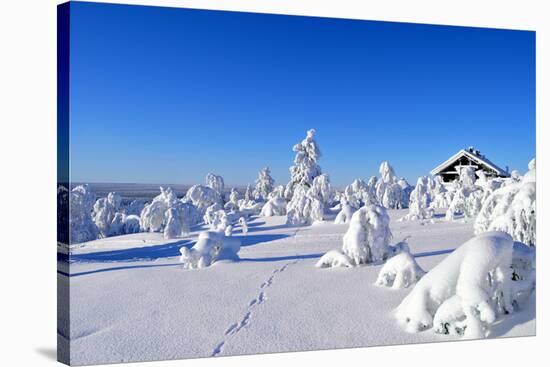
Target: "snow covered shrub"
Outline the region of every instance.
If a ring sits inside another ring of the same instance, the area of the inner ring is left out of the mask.
[[[215,204],[223,205],[223,201],[220,192],[208,186],[200,185],[195,185],[190,187],[182,201],[192,203],[199,211],[203,216],[205,213],[207,208],[212,205]]]
[[[389,226],[390,220],[385,208],[378,205],[369,205],[361,208],[355,212],[352,216],[349,227],[343,238],[343,245],[342,250],[349,258],[351,263],[355,265],[370,263],[378,263],[383,261],[387,258],[390,248],[389,243],[392,237]]]
[[[155,232],[159,232],[164,229],[165,219],[165,213],[171,206],[175,205],[178,200],[176,195],[171,188],[164,189],[163,187],[160,187],[161,193],[153,199],[151,203],[147,204],[142,211],[140,217],[142,226],[144,231]]]
[[[268,200],[278,196],[284,198],[285,187],[283,185],[279,185],[275,187],[272,192],[269,193],[267,197]]]
[[[417,332],[433,327],[438,333],[463,335],[467,338],[481,338],[487,336],[491,326],[499,316],[513,312],[513,303],[518,302],[513,291],[514,285],[512,270],[514,243],[512,238],[504,232],[486,232],[471,239],[457,249],[425,275],[396,309],[396,319],[408,332]]]
[[[133,215],[124,215],[123,219],[123,223],[124,227],[123,233],[127,234],[138,233],[139,233],[141,228],[141,224],[140,217],[132,214]]]
[[[286,215],[286,210],[287,204],[285,200],[282,196],[274,196],[273,198],[269,199],[267,203],[263,206],[261,210],[260,215],[261,216],[269,217],[274,216]]]
[[[418,180],[415,188],[410,195],[409,212],[406,216],[401,219],[405,220],[421,220],[431,218],[433,215],[433,211],[430,207],[429,182],[427,177],[420,177]]]
[[[314,178],[312,185],[310,189],[311,195],[317,197],[323,204],[323,206],[328,207],[333,204],[335,193],[334,189],[331,187],[330,182],[329,176],[326,174],[322,174]]]
[[[216,191],[221,195],[223,194],[224,188],[224,181],[222,177],[212,173],[208,173],[205,180],[206,182],[206,186]]]
[[[92,211],[95,200],[95,195],[90,188],[88,184],[76,186],[70,193],[69,199],[70,207],[69,205],[70,241],[71,244],[89,241],[97,239],[99,231],[92,218]]]
[[[532,246],[536,246],[536,173],[535,160],[532,160],[529,165],[529,170],[525,175],[520,182],[511,183],[500,188],[491,193],[485,201],[475,221],[474,228],[476,234],[488,231],[492,231],[496,230],[503,231],[509,234],[516,240]]]
[[[229,198],[229,201],[224,205],[224,209],[228,211],[238,211],[239,209],[239,195],[238,191],[234,188],[232,188],[231,191]]]
[[[307,131],[307,136],[301,143],[297,144],[293,147],[293,151],[297,153],[294,160],[294,165],[290,167],[291,178],[285,189],[285,198],[288,202],[293,198],[295,189],[299,186],[304,186],[308,188],[312,185],[314,178],[321,174],[321,169],[317,163],[321,155],[321,153],[317,143],[314,138],[315,130],[311,129]]]
[[[443,183],[441,176],[437,176],[432,180],[433,184],[429,186],[429,195],[431,199],[430,207],[435,209],[438,208],[448,208],[451,204],[454,195],[454,191],[448,190]]]
[[[255,183],[255,189],[253,194],[255,201],[264,201],[268,200],[268,196],[273,190],[274,184],[274,180],[271,176],[269,167],[265,167],[260,170],[258,174],[258,178]]]
[[[410,200],[410,196],[414,188],[409,184],[405,178],[401,178],[397,180],[397,184],[400,186],[401,190],[401,197],[399,205],[400,208],[407,208],[409,205]]]
[[[135,199],[127,205],[124,209],[125,214],[128,215],[135,215],[139,216],[141,212],[147,203],[145,199]]]
[[[189,226],[196,224],[201,220],[200,213],[194,205],[190,203],[184,203],[178,199],[176,195],[171,188],[165,188],[160,187],[161,193],[150,203],[145,206],[140,215],[141,226],[144,231],[155,232],[164,232],[165,238],[174,238],[186,234],[189,230]]]
[[[314,190],[303,185],[298,185],[295,189],[292,199],[287,206],[287,224],[293,226],[306,225],[311,224],[316,221],[322,221],[324,213],[324,206],[321,198],[315,194]]]
[[[222,206],[218,203],[214,203],[206,209],[205,213],[203,216],[203,222],[207,225],[212,225],[216,219],[216,218],[220,216],[218,212],[223,211],[223,210]]]
[[[343,197],[346,201],[352,208],[357,209],[364,205],[376,204],[377,202],[375,188],[376,182],[376,177],[373,176],[369,181],[369,184],[366,184],[362,179],[356,179],[349,185],[344,189]],[[342,198],[339,199],[342,201]]]
[[[198,218],[199,214],[196,208],[191,204],[178,201],[175,204],[168,208],[165,214],[165,224],[163,233],[164,237],[168,239],[180,237],[187,235],[190,231],[190,226],[199,222]]]
[[[388,259],[380,271],[375,284],[379,286],[390,287],[394,289],[398,289],[407,288],[419,280],[425,273],[425,272],[417,263],[412,255],[408,252],[402,252]]]
[[[380,204],[386,208],[393,209],[401,208],[402,200],[402,189],[398,181],[392,166],[386,161],[381,163],[379,170],[381,177],[376,183],[375,189],[378,202]]]
[[[315,266],[320,268],[337,267],[353,267],[353,265],[350,261],[349,257],[340,251],[336,250],[331,250],[321,257],[319,261],[317,262]]]
[[[342,251],[332,250],[326,253],[318,262],[316,266],[323,267],[343,266],[348,267],[371,263],[379,263],[400,252],[408,249],[408,247],[402,246],[391,247],[389,243],[392,237],[389,225],[390,220],[385,208],[375,204],[363,206],[352,215],[349,227],[343,238],[343,242]]]
[[[99,231],[100,237],[106,237],[123,234],[121,233],[122,221],[120,216],[114,224],[113,222],[115,215],[119,211],[122,199],[120,195],[114,192],[110,192],[107,197],[98,199],[93,206],[93,219]],[[115,228],[111,229],[112,224]]]
[[[335,219],[334,223],[337,224],[343,224],[347,223],[351,220],[352,216],[356,209],[349,204],[345,197],[340,200],[341,205],[340,206],[341,208]]]
[[[180,250],[181,256],[180,261],[186,269],[198,269],[207,267],[220,260],[233,260],[238,259],[238,255],[241,245],[240,241],[238,237],[230,237],[224,236],[223,232],[211,231],[200,232],[196,244],[190,249],[183,247]]]

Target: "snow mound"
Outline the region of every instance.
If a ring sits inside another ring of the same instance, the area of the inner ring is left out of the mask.
[[[338,250],[331,250],[321,257],[315,266],[320,268],[335,267],[352,267],[353,265],[350,260],[348,256]]]
[[[210,231],[204,231],[199,234],[196,244],[190,249],[183,247],[180,250],[181,256],[180,261],[186,269],[200,269],[210,266],[217,261],[226,260],[237,260],[241,245],[240,239],[236,237],[231,237],[225,236],[222,232]]]
[[[387,260],[387,261],[382,268],[375,283],[378,286],[390,287],[394,289],[398,289],[407,288],[419,280],[425,273],[425,272],[417,263],[412,255],[408,252],[402,252]]]
[[[517,294],[513,292],[514,285],[512,270],[514,243],[512,237],[503,232],[486,232],[471,239],[458,248],[424,276],[398,307],[395,315],[399,324],[409,332],[423,331],[432,327],[438,333],[462,335],[467,338],[482,338],[488,336],[491,326],[500,315],[508,314],[514,310],[513,303],[518,303]]]

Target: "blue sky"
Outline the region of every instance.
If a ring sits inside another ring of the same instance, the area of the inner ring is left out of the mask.
[[[286,184],[294,155],[291,146],[302,140],[308,128],[315,128],[323,155],[319,163],[335,185],[349,184],[354,178],[366,178],[376,174],[381,161],[388,160],[399,174],[412,183],[460,149],[473,145],[497,164],[524,171],[535,154],[535,32],[300,17],[102,4],[72,3],[71,14],[71,180],[83,182],[200,183],[209,171],[222,175],[227,184],[252,183],[261,167],[270,166],[277,184]]]

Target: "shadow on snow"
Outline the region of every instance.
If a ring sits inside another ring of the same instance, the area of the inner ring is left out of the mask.
[[[104,262],[121,261],[144,260],[152,261],[157,259],[180,256],[180,247],[190,247],[196,242],[188,240],[183,240],[176,242],[166,244],[117,250],[78,254],[74,254],[70,256],[70,262]]]

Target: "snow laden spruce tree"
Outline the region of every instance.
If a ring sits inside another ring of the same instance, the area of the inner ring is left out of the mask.
[[[293,149],[296,153],[294,164],[290,169],[291,174],[291,178],[285,189],[285,196],[289,202],[287,206],[287,224],[292,225],[304,225],[323,220],[325,207],[331,203],[334,197],[334,192],[330,185],[330,181],[328,175],[323,175],[321,169],[317,163],[321,155],[319,147],[314,138],[315,130],[312,129],[307,132],[306,138],[300,143],[295,145]]]
[[[321,152],[317,143],[314,138],[315,133],[315,129],[311,129],[307,131],[306,138],[301,143],[294,145],[293,150],[296,154],[294,161],[294,165],[290,167],[291,178],[285,189],[285,198],[288,202],[293,198],[296,187],[301,186],[308,188],[312,185],[314,178],[321,174],[321,168],[317,163],[321,156]]]
[[[269,167],[265,167],[260,170],[258,174],[258,178],[255,183],[255,189],[253,194],[256,201],[268,201],[268,195],[272,192],[274,188],[274,184],[275,180],[271,176]]]
[[[396,209],[403,208],[404,203],[402,197],[403,196],[402,187],[399,183],[392,166],[386,161],[381,163],[379,168],[380,178],[376,183],[375,188],[376,196],[379,203],[381,205],[388,209]]]
[[[114,192],[110,192],[107,197],[98,199],[95,203],[93,207],[93,218],[94,222],[98,228],[100,237],[107,237],[111,236],[111,227],[115,218],[115,216],[119,210],[121,205],[122,199],[120,195]]]

